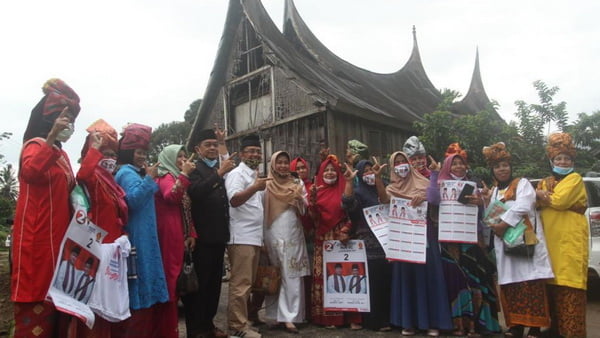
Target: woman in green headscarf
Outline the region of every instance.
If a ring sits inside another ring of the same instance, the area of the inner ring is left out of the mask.
[[[157,217],[157,228],[163,264],[169,295],[169,301],[159,305],[164,319],[159,324],[158,336],[165,337],[178,337],[178,322],[176,282],[182,268],[185,250],[193,250],[196,235],[191,216],[191,203],[186,191],[190,183],[188,176],[195,168],[195,164],[190,159],[186,158],[185,148],[181,145],[168,145],[158,156],[159,165],[157,178],[155,179],[159,189],[155,195],[155,201]]]

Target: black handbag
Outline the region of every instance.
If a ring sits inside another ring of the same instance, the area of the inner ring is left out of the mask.
[[[198,281],[192,257],[192,251],[186,250],[183,264],[182,269],[178,277],[176,285],[177,294],[180,296],[184,296],[188,294],[193,293],[198,291],[199,287]]]

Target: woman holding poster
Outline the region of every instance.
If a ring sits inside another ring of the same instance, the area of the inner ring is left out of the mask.
[[[313,324],[323,325],[329,328],[333,328],[349,323],[353,330],[362,329],[360,313],[324,311],[323,302],[324,293],[323,248],[323,242],[327,240],[340,240],[344,242],[349,241],[352,225],[346,213],[342,208],[342,197],[346,184],[337,157],[329,154],[321,164],[314,184],[311,188],[309,210],[315,224],[315,246],[313,272],[312,311],[311,310]]]
[[[485,247],[481,233],[479,233],[479,244],[459,243],[442,243],[442,265],[450,303],[455,335],[464,335],[466,330],[468,337],[478,337],[482,334],[500,331],[497,314],[497,300],[494,287],[493,276],[495,272],[495,265],[488,258],[483,248]],[[445,181],[451,180],[458,181],[470,181],[467,172],[467,152],[460,148],[457,142],[448,147],[443,165],[440,172],[439,164],[435,163],[432,169],[430,185],[427,189],[427,201],[433,205],[440,205],[440,185]],[[468,204],[475,205],[482,205],[482,199],[476,195],[468,195]],[[444,217],[451,217],[440,213],[439,222]],[[477,213],[482,215],[482,209]]]
[[[343,207],[347,212],[354,226],[357,239],[363,240],[365,244],[368,263],[370,306],[370,312],[363,314],[363,323],[365,327],[372,330],[387,331],[391,330],[390,320],[391,266],[387,260],[384,250],[373,233],[363,213],[363,209],[374,206],[379,205],[378,190],[386,191],[381,176],[381,169],[387,165],[380,166],[375,160],[374,164],[367,160],[360,160],[356,166],[356,177],[358,177],[356,188],[354,188],[354,175],[347,175],[348,180],[342,200]],[[377,222],[377,218],[371,217],[372,222]],[[348,166],[347,170],[351,171]]]
[[[446,288],[441,262],[439,247],[437,241],[437,228],[432,225],[431,217],[428,217],[427,236],[426,263],[422,264],[403,262],[392,262],[392,297],[391,320],[392,324],[403,328],[402,335],[415,335],[417,330],[427,330],[428,336],[439,336],[439,330],[452,330],[452,325]],[[389,165],[391,169],[390,174],[390,183],[380,197],[381,203],[389,203],[392,197],[410,199],[412,207],[420,205],[426,200],[426,193],[429,181],[410,165],[407,154],[398,151],[391,155]]]
[[[521,337],[525,327],[530,327],[528,337],[540,337],[540,327],[550,327],[550,317],[546,292],[546,279],[553,278],[553,274],[545,241],[543,228],[535,207],[536,193],[531,184],[525,179],[512,177],[511,156],[502,142],[483,148],[483,154],[489,167],[495,183],[490,195],[491,202],[501,201],[508,209],[502,214],[500,223],[491,226],[495,234],[494,239],[494,244],[500,289],[500,298],[504,316],[508,329],[507,336]],[[507,229],[516,225],[524,220],[537,242],[532,258],[505,254],[503,241],[502,237]]]

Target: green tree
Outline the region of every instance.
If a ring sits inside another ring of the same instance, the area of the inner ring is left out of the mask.
[[[566,131],[571,134],[578,149],[577,159],[576,164],[581,172],[592,170],[595,171],[600,171],[600,110],[597,110],[590,114],[582,113],[578,114],[578,120],[566,127]]]
[[[165,146],[173,144],[180,144],[185,145],[187,141],[199,107],[202,101],[200,98],[191,103],[189,107],[184,114],[184,121],[173,121],[159,125],[152,133],[150,147],[148,154],[149,161],[152,163],[156,162],[159,154]]]
[[[12,135],[12,133],[10,132],[4,132],[0,133],[0,141],[5,139],[9,139]],[[4,155],[2,154],[0,154],[0,161],[2,161],[4,157]]]
[[[552,122],[561,130],[566,130],[568,115],[566,109],[566,102],[562,101],[554,105],[554,96],[559,92],[559,86],[550,87],[540,79],[532,83],[537,92],[540,103],[529,104],[522,100],[515,101],[517,108],[516,116],[519,118],[519,131],[526,141],[535,145],[543,145],[544,141],[543,132],[544,126],[547,125],[547,134],[549,134]]]
[[[4,222],[5,219],[13,217],[14,211],[16,205],[16,201],[18,194],[18,182],[12,165],[9,164],[0,169],[0,222]]]

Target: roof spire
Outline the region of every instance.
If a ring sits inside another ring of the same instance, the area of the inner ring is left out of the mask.
[[[412,27],[413,39],[416,40],[416,27],[414,24]]]

